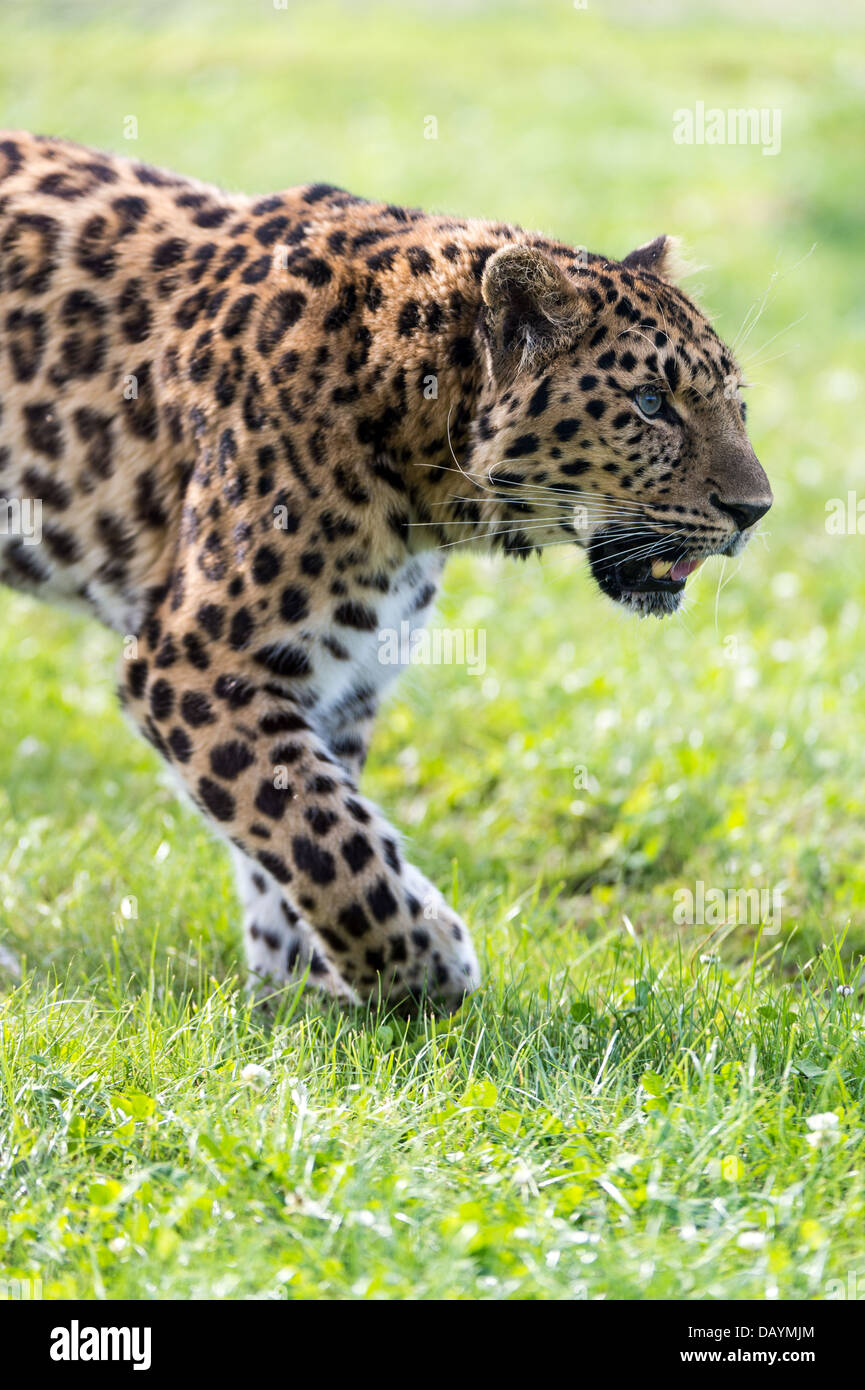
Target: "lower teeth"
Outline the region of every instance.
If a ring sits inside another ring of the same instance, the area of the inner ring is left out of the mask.
[[[672,569],[672,562],[666,562],[659,560],[655,560],[652,564],[651,571],[653,578],[660,579],[666,577]]]

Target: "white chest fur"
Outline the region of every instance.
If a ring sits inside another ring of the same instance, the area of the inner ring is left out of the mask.
[[[351,694],[360,690],[377,699],[411,660],[409,634],[423,629],[434,605],[444,562],[439,552],[431,551],[411,558],[392,575],[388,594],[364,591],[363,604],[375,614],[375,626],[369,630],[359,630],[336,623],[325,623],[316,631],[313,650],[314,682],[319,692],[319,714],[328,723]]]

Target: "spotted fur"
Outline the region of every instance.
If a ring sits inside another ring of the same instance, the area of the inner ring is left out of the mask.
[[[421,625],[434,602],[444,559],[455,544],[524,555],[556,541],[583,547],[602,591],[641,612],[673,608],[682,584],[647,574],[647,556],[687,567],[706,554],[737,548],[772,496],[745,434],[738,367],[699,310],[670,280],[671,243],[663,237],[616,263],[508,225],[453,219],[361,199],[322,183],[259,198],[236,195],[138,163],[54,139],[11,133],[0,140],[0,499],[39,499],[44,519],[38,544],[0,525],[0,580],[33,594],[79,602],[128,638],[120,679],[123,704],[235,855],[251,973],[277,983],[304,975],[340,1000],[432,996],[453,1007],[479,980],[469,933],[435,888],[404,859],[396,833],[357,788],[380,695],[396,669],[378,661],[381,629]],[[638,403],[647,387],[663,396],[663,413],[648,420]]]

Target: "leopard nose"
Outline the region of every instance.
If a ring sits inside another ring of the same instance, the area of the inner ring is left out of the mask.
[[[723,500],[715,493],[711,493],[709,500],[713,505],[730,516],[740,531],[747,529],[756,523],[769,509],[772,504],[772,500],[748,501],[729,501]]]

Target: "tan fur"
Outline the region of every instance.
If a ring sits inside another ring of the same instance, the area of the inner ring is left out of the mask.
[[[258,199],[233,194],[61,141],[11,133],[0,138],[0,396],[0,500],[40,499],[45,527],[39,545],[0,530],[0,579],[28,592],[79,601],[133,640],[120,683],[127,708],[219,832],[235,847],[252,973],[279,982],[304,971],[337,998],[434,996],[453,1006],[479,978],[468,932],[431,884],[401,857],[395,833],[356,788],[380,692],[390,677],[376,650],[381,626],[422,621],[434,600],[443,556],[454,542],[522,554],[565,538],[586,548],[602,590],[641,608],[604,560],[611,525],[639,526],[695,558],[742,542],[726,506],[771,498],[743,427],[736,365],[697,308],[669,282],[666,239],[629,268],[509,226],[431,216],[313,185]],[[657,378],[678,423],[646,422],[634,403],[634,391]],[[574,533],[572,508],[589,501],[590,521]]]

